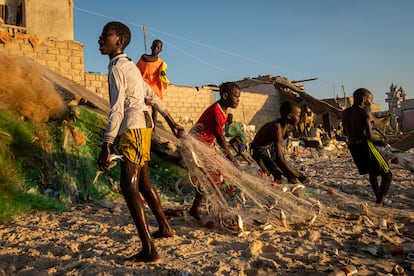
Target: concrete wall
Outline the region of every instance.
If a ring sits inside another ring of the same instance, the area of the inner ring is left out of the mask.
[[[30,57],[37,62],[62,75],[84,86],[84,61],[83,44],[72,40],[58,41],[50,39],[39,40],[33,35],[26,34],[17,39],[13,39],[12,41],[5,43],[0,43],[0,53],[8,55],[13,55]],[[32,43],[37,41],[36,45],[35,47]]]
[[[53,37],[57,40],[74,40],[74,18],[73,14],[74,4],[74,0],[24,0],[23,21],[24,25],[26,28],[28,33],[36,34],[40,38],[44,38]]]

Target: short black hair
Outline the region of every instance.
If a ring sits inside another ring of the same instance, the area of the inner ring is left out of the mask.
[[[300,108],[298,104],[294,103],[295,102],[285,101],[287,102],[283,102],[280,107],[280,111],[281,117],[287,117],[289,113],[292,113],[296,108]]]
[[[153,39],[152,46],[156,45],[160,43],[161,44],[163,44],[162,40],[158,39],[155,39],[154,41]]]
[[[129,44],[131,39],[131,32],[129,28],[124,24],[120,22],[116,21],[111,21],[113,22],[109,22],[104,26],[104,30],[114,30],[118,36],[122,38],[123,44],[122,46],[124,50]]]
[[[234,89],[236,89],[240,90],[239,86],[234,82],[224,82],[219,86],[220,96],[221,96],[225,93],[231,94],[232,93]]]
[[[373,94],[367,89],[365,88],[359,88],[353,92],[354,104],[358,105],[362,103],[363,101],[364,96],[371,95]]]

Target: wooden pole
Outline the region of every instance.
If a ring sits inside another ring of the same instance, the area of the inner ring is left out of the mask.
[[[143,25],[140,27],[143,29],[144,43],[144,53],[147,54],[147,48],[146,44],[147,46],[146,39],[146,27],[147,26]]]

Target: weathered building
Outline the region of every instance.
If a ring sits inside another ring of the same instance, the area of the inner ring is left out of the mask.
[[[55,40],[73,40],[74,36],[74,18],[73,16],[74,0],[56,0],[52,1],[48,0],[0,0],[0,21],[6,25],[2,28],[7,28],[9,32],[13,34],[18,32],[23,33],[35,34],[39,39],[52,38]]]

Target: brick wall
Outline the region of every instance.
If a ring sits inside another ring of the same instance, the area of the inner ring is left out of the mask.
[[[192,126],[192,123],[195,123],[206,108],[214,102],[213,89],[210,87],[204,87],[200,88],[172,85],[170,85],[164,94],[164,100],[163,100],[172,116],[187,129]],[[279,114],[279,99],[275,92],[271,94],[264,94],[242,91],[241,93],[239,106],[235,109],[229,109],[229,113],[233,113],[234,119],[248,125],[255,125],[257,129],[266,122],[275,119]]]
[[[108,79],[107,74],[89,72],[85,72],[84,75],[84,84],[87,89],[97,94],[101,97],[109,101],[108,86]]]
[[[213,88],[207,86],[203,87],[195,87],[175,85],[169,85],[167,90],[164,90],[164,97],[163,101],[166,105],[170,113],[176,121],[182,125],[185,129],[189,129],[198,119],[206,108],[214,102],[214,93]],[[230,109],[229,112],[233,113],[235,120],[239,121],[247,125],[255,125],[259,127],[268,121],[275,119],[279,114],[280,100],[278,94],[271,90],[262,93],[267,90],[262,87],[261,93],[257,92],[250,92],[242,91],[239,106],[235,109]],[[85,87],[89,90],[108,100],[108,93],[107,74],[85,72]],[[166,126],[165,121],[161,118],[157,119]]]
[[[66,41],[42,40],[37,47],[33,47],[29,40],[25,38],[5,43],[0,43],[0,53],[4,54],[30,57],[38,63],[46,66],[50,69],[84,86],[89,90],[108,100],[108,86],[106,74],[88,72],[84,72],[84,65],[83,44],[76,41]],[[212,87],[195,87],[174,85],[170,85],[164,93],[164,102],[172,116],[188,130],[197,120],[205,109],[214,102],[215,98],[213,94],[219,92],[214,92]],[[273,86],[267,87],[258,87],[249,92],[242,90],[240,101],[238,108],[229,110],[234,115],[234,119],[248,125],[256,125],[256,129],[266,122],[275,119],[279,114],[279,104],[280,100],[274,90]],[[159,121],[166,125],[165,120],[159,117]]]
[[[64,41],[59,41],[48,39],[38,41],[36,37],[34,36],[27,35],[26,38],[21,38],[17,40],[13,39],[9,42],[5,43],[0,43],[0,54],[23,56],[31,58],[40,64],[46,66],[50,69],[84,86],[84,61],[83,44],[79,42],[70,40]],[[29,39],[37,42],[35,47],[30,43]]]
[[[213,89],[210,87],[196,87],[173,85],[169,85],[168,89],[164,91],[164,97],[163,101],[171,114],[184,128],[189,129],[197,120],[205,109],[214,102]],[[233,113],[235,120],[239,121],[247,125],[255,125],[257,129],[266,122],[274,119],[279,116],[280,98],[279,94],[274,91],[273,85],[265,87],[256,87],[252,89],[256,91],[247,92],[242,90],[239,106],[235,109],[230,109],[229,112]],[[108,100],[108,93],[107,74],[85,72],[85,87],[89,90]],[[159,121],[166,125],[165,121],[159,117]]]

